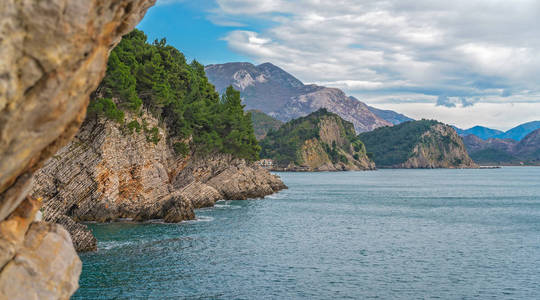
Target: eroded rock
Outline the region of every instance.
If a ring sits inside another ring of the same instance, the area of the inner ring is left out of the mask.
[[[280,178],[253,164],[226,154],[216,154],[203,157],[197,156],[183,157],[175,154],[173,148],[169,143],[168,130],[149,113],[144,113],[140,116],[127,113],[125,123],[135,120],[148,126],[158,128],[160,138],[157,144],[147,139],[144,132],[128,132],[123,125],[103,118],[88,118],[84,123],[74,139],[47,162],[36,175],[32,196],[44,198],[43,215],[45,220],[65,225],[72,236],[77,251],[88,251],[95,250],[96,241],[85,226],[75,222],[88,221],[104,222],[122,220],[144,221],[163,218],[167,223],[195,219],[194,208],[213,206],[218,199],[242,199],[263,197],[286,187]]]
[[[60,225],[39,223],[28,226],[34,219],[37,205],[27,195],[31,188],[33,173],[51,156],[74,136],[85,116],[89,95],[97,86],[104,75],[110,49],[135,26],[155,0],[105,0],[101,1],[65,0],[38,1],[28,0],[2,0],[0,4],[0,248],[0,299],[67,299],[76,291],[80,268],[80,263],[68,234]]]
[[[39,222],[32,224],[25,236],[24,246],[19,250],[15,256],[2,270],[0,274],[0,294],[7,299],[68,299],[78,289],[78,279],[82,268],[82,264],[73,247],[69,233],[60,225]]]

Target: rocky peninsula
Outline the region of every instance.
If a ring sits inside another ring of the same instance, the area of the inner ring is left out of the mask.
[[[390,127],[385,127],[376,129],[370,132],[360,134],[359,137],[365,144],[368,152],[373,158],[378,168],[475,168],[477,166],[469,156],[464,145],[463,141],[452,127],[433,120],[421,120],[419,121],[411,121]]]
[[[270,131],[260,143],[262,148],[261,157],[273,160],[272,169],[276,171],[336,171],[359,170],[370,170],[375,169],[375,164],[367,155],[365,146],[357,137],[352,123],[344,120],[338,115],[323,108],[304,117],[292,120],[281,126],[278,130]]]
[[[91,251],[97,249],[97,242],[86,226],[79,223],[87,221],[106,222],[124,220],[143,221],[153,219],[162,219],[166,222],[178,222],[195,218],[194,208],[213,206],[216,201],[222,199],[236,199],[259,198],[273,193],[286,187],[279,177],[256,165],[228,154],[217,154],[201,156],[194,153],[184,157],[176,155],[168,140],[168,130],[160,125],[151,114],[145,113],[140,116],[128,115],[135,120],[159,128],[160,141],[155,144],[147,139],[143,132],[126,133],[121,125],[105,118],[87,118],[73,140],[52,157],[36,175],[34,187],[31,194],[36,198],[43,198],[43,215],[46,221],[62,224],[70,233],[77,251]]]

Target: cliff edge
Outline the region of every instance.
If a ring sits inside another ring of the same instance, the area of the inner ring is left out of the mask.
[[[97,242],[85,225],[76,222],[87,221],[105,222],[122,220],[143,221],[153,219],[163,219],[167,222],[178,222],[195,218],[194,208],[213,206],[216,201],[222,199],[242,199],[263,197],[286,187],[278,177],[253,164],[226,154],[218,154],[199,156],[192,153],[186,156],[177,155],[169,143],[168,130],[160,124],[151,114],[144,113],[140,116],[128,113],[126,123],[134,120],[149,127],[158,128],[159,141],[153,142],[144,130],[130,131],[126,126],[104,118],[87,118],[80,130],[72,141],[49,160],[37,174],[32,196],[43,198],[43,216],[47,221],[60,223],[66,227],[70,233],[77,251],[92,251],[97,249]]]
[[[0,298],[15,299],[68,299],[77,289],[81,263],[75,252],[68,234],[61,226],[40,222],[39,213],[40,201],[27,196],[31,188],[33,173],[51,156],[75,135],[84,118],[90,94],[98,85],[105,72],[109,51],[128,32],[138,23],[154,0],[52,1],[25,1],[5,0],[0,2],[0,263]]]

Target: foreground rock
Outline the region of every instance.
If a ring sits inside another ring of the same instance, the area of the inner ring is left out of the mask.
[[[407,122],[391,127],[380,128],[370,132],[360,134],[359,137],[365,144],[368,152],[372,154],[377,167],[384,168],[473,168],[477,166],[468,155],[462,140],[453,128],[436,121],[424,120]]]
[[[160,140],[156,143],[148,140],[143,132],[127,132],[124,126],[104,118],[87,118],[74,140],[52,157],[36,175],[32,196],[43,198],[43,216],[47,221],[60,223],[66,227],[72,236],[77,251],[90,251],[98,249],[96,240],[86,226],[77,222],[91,221],[104,222],[123,220],[143,221],[154,219],[163,219],[167,222],[177,222],[196,218],[193,209],[212,206],[218,199],[242,199],[263,197],[286,187],[278,177],[259,167],[240,159],[236,159],[229,155],[219,154],[206,157],[182,157],[175,154],[172,148],[167,142],[167,129],[159,126],[158,121],[149,114],[145,113],[141,116],[128,115],[128,118],[159,128]]]
[[[130,31],[142,17],[147,9],[154,4],[155,0],[56,1],[30,1],[2,0],[0,4],[0,234],[0,299],[67,299],[75,292],[80,271],[80,262],[74,251],[69,235],[60,226],[37,223],[31,224],[40,203],[27,196],[32,184],[32,174],[51,156],[74,136],[85,115],[89,94],[94,91],[104,75],[109,51],[120,39],[122,35]]]

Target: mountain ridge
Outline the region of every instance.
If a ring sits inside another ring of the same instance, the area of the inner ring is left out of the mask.
[[[459,135],[463,137],[472,134],[484,140],[487,140],[492,138],[505,139],[512,139],[516,141],[522,140],[525,136],[534,131],[540,128],[540,121],[531,121],[524,123],[520,124],[506,131],[503,131],[482,126],[478,125],[467,129],[461,129],[455,126],[451,126],[457,131]]]
[[[540,165],[540,128],[528,134],[519,142],[513,139],[492,138],[484,140],[474,135],[469,135],[462,138],[470,156],[478,163],[494,165]]]
[[[230,85],[239,90],[247,109],[257,109],[283,122],[307,115],[321,108],[325,108],[339,115],[346,120],[352,122],[357,132],[369,131],[382,126],[390,126],[394,124],[374,114],[366,104],[353,97],[348,96],[340,89],[321,86],[313,84],[305,84],[292,75],[280,68],[270,63],[265,63],[258,65],[244,62],[234,63],[214,64],[205,67],[205,71],[210,82],[215,86],[217,91],[221,93]]]

